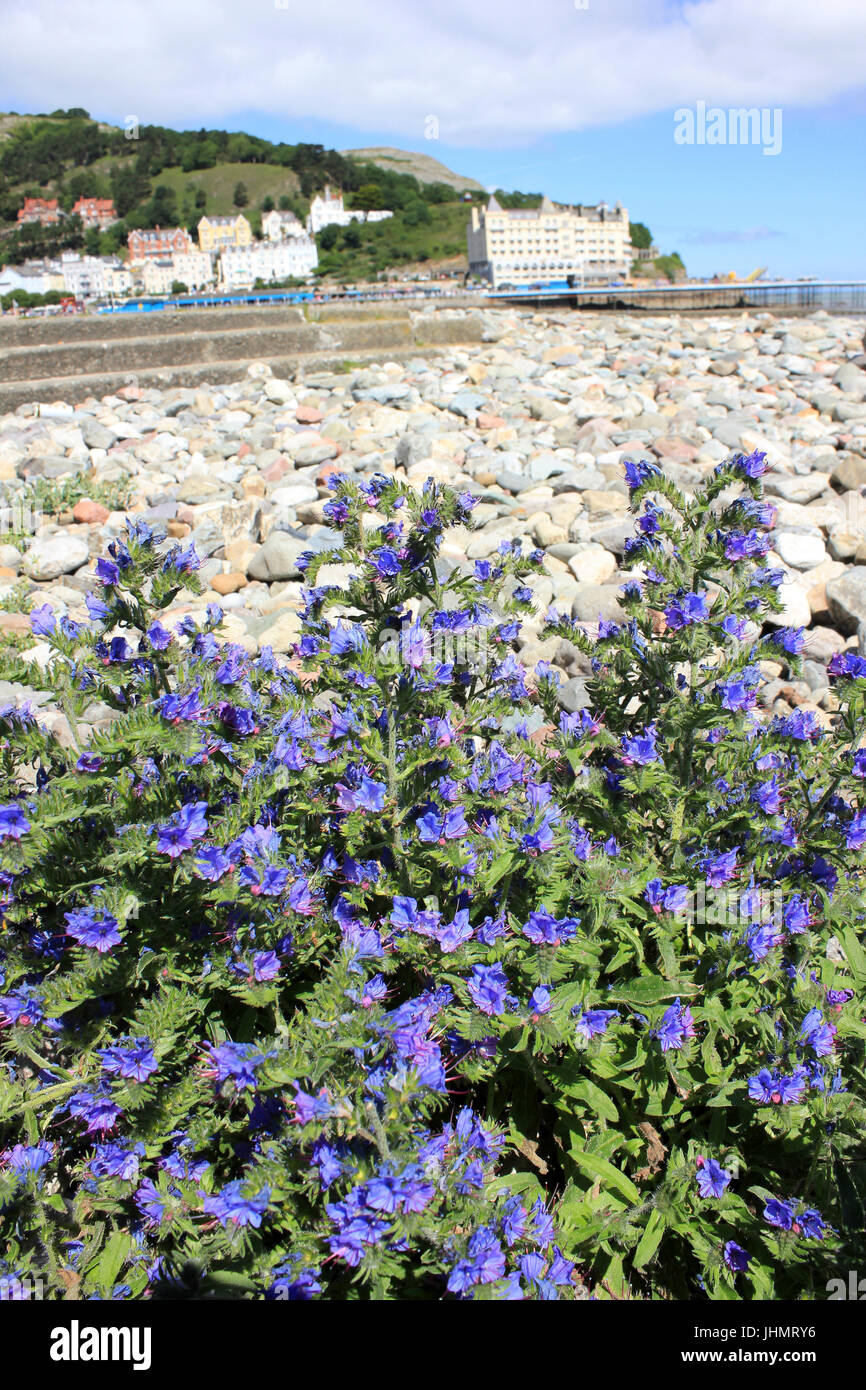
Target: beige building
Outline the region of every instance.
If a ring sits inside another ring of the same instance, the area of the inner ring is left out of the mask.
[[[194,291],[207,289],[213,286],[215,278],[213,261],[210,255],[201,251],[192,251],[185,253],[175,254],[172,258],[174,273],[174,280],[187,286],[187,290]]]
[[[262,230],[267,239],[276,243],[289,237],[302,237],[306,235],[304,226],[294,213],[290,211],[282,211],[274,209],[262,216]]]
[[[197,227],[200,251],[208,254],[217,253],[223,250],[248,246],[252,240],[251,225],[242,213],[235,216],[204,216],[199,220]]]
[[[210,256],[197,250],[178,254],[158,260],[152,260],[145,263],[142,278],[145,293],[157,295],[171,294],[175,283],[183,284],[189,292],[210,288],[214,282],[213,264]]]
[[[503,209],[494,197],[485,208],[473,207],[471,220],[467,227],[467,247],[470,272],[489,280],[495,289],[508,285],[519,287],[552,281],[566,281],[575,285],[605,283],[626,277],[632,262],[627,211],[619,202],[611,210],[606,204],[565,206],[555,204],[545,197],[537,209]]]
[[[143,266],[142,275],[142,284],[145,293],[151,295],[166,295],[170,293],[172,284],[175,278],[174,266],[171,259],[167,258],[163,260],[148,259]]]

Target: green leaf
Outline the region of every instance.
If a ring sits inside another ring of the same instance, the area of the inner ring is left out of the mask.
[[[219,1287],[234,1288],[252,1292],[256,1291],[258,1287],[255,1282],[244,1275],[230,1270],[212,1271],[207,1276],[207,1284]]]
[[[582,1101],[596,1114],[602,1118],[613,1123],[617,1121],[619,1117],[618,1111],[612,1100],[600,1087],[590,1080],[584,1079],[575,1084],[563,1086],[565,1093],[569,1096]]]
[[[117,1276],[124,1264],[132,1245],[132,1237],[121,1231],[116,1231],[110,1237],[100,1256],[96,1273],[97,1282],[104,1293],[110,1295],[117,1280]]]
[[[654,1209],[639,1242],[633,1258],[633,1267],[642,1268],[654,1255],[661,1241],[664,1231],[664,1219],[659,1210]]]
[[[642,1006],[648,1006],[678,997],[691,997],[699,992],[691,985],[665,980],[656,976],[641,976],[624,987],[612,990],[607,997],[611,1001]]]
[[[859,940],[857,934],[853,928],[847,927],[840,933],[846,959],[857,985],[861,987],[866,983],[866,952]]]
[[[569,1153],[579,1167],[594,1178],[599,1179],[605,1184],[613,1187],[631,1202],[636,1204],[641,1202],[641,1195],[635,1184],[608,1161],[586,1150],[571,1148]]]

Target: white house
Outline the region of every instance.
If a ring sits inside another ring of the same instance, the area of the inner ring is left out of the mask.
[[[375,222],[394,216],[391,210],[377,210],[369,212],[345,209],[342,194],[332,195],[329,186],[326,186],[323,194],[315,197],[312,201],[309,215],[307,219],[307,230],[312,235],[318,234],[325,226],[332,225],[347,226],[352,220]]]
[[[132,274],[118,258],[104,258],[104,291],[107,295],[118,296],[125,295],[132,291],[133,283]]]
[[[60,258],[65,290],[69,294],[82,299],[102,297],[105,293],[105,263],[100,257],[84,256],[72,251],[64,251]]]
[[[303,225],[293,212],[273,210],[262,216],[262,230],[269,241],[275,242],[283,240],[288,237],[302,237],[306,234]]]
[[[170,257],[158,260],[147,260],[142,269],[142,281],[144,292],[150,295],[163,295],[170,294],[173,282],[176,278],[173,262]]]
[[[32,272],[28,272],[25,267],[5,266],[0,271],[0,295],[5,295],[17,290],[21,290],[34,294],[44,294],[54,287],[51,283],[49,275]]]
[[[312,235],[318,234],[325,226],[332,225],[346,226],[353,218],[353,214],[344,208],[342,194],[332,195],[329,186],[326,186],[323,195],[316,195],[311,203],[310,211],[307,221],[307,230]]]
[[[315,242],[307,236],[289,238],[278,242],[258,242],[246,247],[229,249],[221,253],[219,264],[220,283],[225,290],[251,288],[256,280],[277,282],[292,278],[306,278],[318,264],[318,255]]]
[[[212,256],[199,250],[183,253],[176,253],[171,257],[174,273],[173,279],[187,286],[188,290],[195,291],[212,287],[215,279]]]

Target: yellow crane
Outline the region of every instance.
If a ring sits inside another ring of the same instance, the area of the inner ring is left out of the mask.
[[[767,267],[761,267],[754,270],[748,275],[746,275],[741,281],[736,272],[732,271],[728,272],[724,278],[729,282],[750,283],[757,281],[765,274]]]

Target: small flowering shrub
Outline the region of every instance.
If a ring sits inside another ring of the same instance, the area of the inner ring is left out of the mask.
[[[723,464],[692,501],[647,463],[626,467],[637,524],[622,624],[601,623],[594,639],[551,610],[547,626],[590,660],[589,709],[562,710],[553,667],[524,671],[512,649],[542,555],[507,546],[465,574],[438,554],[443,530],[468,518],[473,499],[429,483],[420,497],[391,478],[339,483],[326,514],[340,544],[307,556],[303,635],[291,662],[219,642],[220,610],[168,627],[160,620],[181,589],[198,591],[197,557],[134,522],[98,564],[88,627],[39,607],[32,626],[54,649],[50,681],[77,743],[63,747],[25,707],[2,709],[0,1006],[0,1273],[41,1275],[52,1297],[443,1298],[810,1297],[863,1252],[863,883],[866,661],[847,651],[832,664],[841,708],[827,729],[810,712],[768,721],[755,708],[765,658],[797,668],[804,634],[778,627],[761,636],[782,576],[765,565],[773,516],[761,494],[762,455]],[[77,726],[96,699],[117,716],[84,744]],[[451,641],[453,652],[431,654],[431,636]]]

